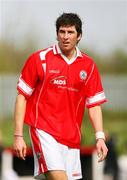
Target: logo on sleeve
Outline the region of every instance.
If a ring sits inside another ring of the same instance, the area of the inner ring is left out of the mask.
[[[85,80],[87,76],[87,72],[83,70],[81,70],[79,76],[80,74],[80,79],[83,80]]]

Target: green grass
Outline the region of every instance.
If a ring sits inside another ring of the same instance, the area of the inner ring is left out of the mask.
[[[13,144],[13,139],[14,135],[13,137],[14,133],[13,131],[14,129],[14,124],[12,119],[10,118],[7,119],[3,121],[0,121],[0,128],[2,136],[2,142],[3,146],[7,147],[11,147]],[[25,125],[24,128],[24,137],[28,145],[30,145],[29,132],[28,126]]]
[[[104,111],[103,113],[104,121],[104,131],[111,135],[114,134],[116,137],[116,145],[118,153],[119,154],[127,154],[127,112],[108,112]],[[94,132],[89,120],[87,113],[85,113],[85,114],[82,126],[82,146],[90,146],[94,144],[95,144]],[[11,118],[9,118],[3,121],[0,121],[0,128],[2,132],[3,145],[9,147],[7,146],[12,146],[13,142],[13,122]],[[24,137],[28,145],[29,146],[30,146],[30,142],[28,128],[26,125],[24,128]]]

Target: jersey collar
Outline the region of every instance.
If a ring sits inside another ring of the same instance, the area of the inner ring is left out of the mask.
[[[59,54],[63,55],[58,45],[59,44],[53,46],[53,51],[55,55],[58,54]],[[77,46],[76,47],[76,58],[79,57],[83,57],[81,52]]]

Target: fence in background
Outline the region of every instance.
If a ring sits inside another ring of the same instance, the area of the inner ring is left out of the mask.
[[[105,91],[108,101],[108,102],[104,104],[103,108],[110,110],[122,111],[126,111],[127,109],[127,99],[126,95],[127,91],[127,76],[109,75],[104,75],[106,76],[102,76],[102,80]],[[3,119],[9,116],[13,116],[15,100],[17,93],[16,89],[16,85],[18,80],[18,76],[16,75],[0,75],[0,119]]]

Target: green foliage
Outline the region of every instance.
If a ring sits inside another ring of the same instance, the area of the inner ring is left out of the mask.
[[[127,73],[127,53],[121,49],[116,49],[118,50],[115,50],[111,57],[112,59],[111,65],[112,69],[112,72],[117,73],[115,72],[120,73]]]
[[[95,61],[98,67],[100,72],[104,74],[127,74],[127,51],[126,53],[123,49],[119,48],[115,50],[110,54],[106,55],[100,55],[93,51],[87,50],[86,53],[92,57]]]
[[[12,44],[10,44],[6,42],[0,42],[0,73],[19,73],[25,61],[31,53],[39,49],[37,49],[35,48],[36,44],[35,42],[31,42],[30,40],[28,41],[26,41],[23,47],[16,47]],[[111,74],[112,73],[116,73],[123,74],[127,73],[127,52],[126,52],[122,49],[116,49],[112,54],[104,55],[103,56],[98,54],[92,50],[92,51],[84,49],[82,49],[82,52],[84,52],[93,58],[97,64],[98,67],[101,73]]]
[[[20,72],[23,65],[25,61],[28,57],[34,50],[35,49],[31,46],[29,44],[28,48],[26,43],[26,46],[24,48],[20,49],[17,48],[11,44],[6,43],[4,42],[0,42],[0,73],[18,73]]]
[[[13,143],[14,131],[13,133],[14,127],[14,123],[11,118],[7,118],[9,119],[1,120],[0,121],[0,128],[2,136],[2,143],[4,147],[12,147]],[[32,145],[31,144],[30,142],[29,133],[28,126],[26,125],[24,125],[24,137],[26,141],[28,146]]]

